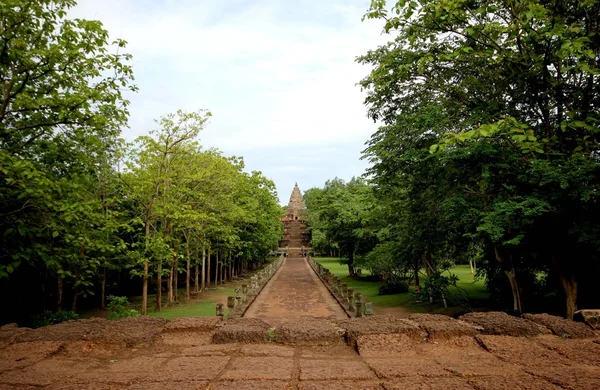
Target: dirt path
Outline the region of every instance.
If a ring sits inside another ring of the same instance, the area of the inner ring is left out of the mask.
[[[274,321],[287,319],[286,320],[309,317],[314,318],[342,319],[346,317],[345,313],[316,275],[304,258],[287,258],[279,270],[267,284],[246,313],[244,317],[257,318]]]

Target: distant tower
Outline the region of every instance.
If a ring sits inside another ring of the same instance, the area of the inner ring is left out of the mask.
[[[286,215],[281,218],[284,228],[284,233],[279,245],[280,249],[286,249],[289,253],[289,257],[299,257],[304,255],[310,248],[310,234],[307,230],[305,221],[306,219],[306,211],[301,191],[296,183],[292,191],[288,205]]]
[[[305,212],[305,208],[303,198],[300,190],[297,183],[296,183],[291,194],[290,199],[288,204],[287,215],[289,220],[302,220]]]

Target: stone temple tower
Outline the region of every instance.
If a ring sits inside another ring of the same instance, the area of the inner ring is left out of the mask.
[[[303,200],[302,195],[299,188],[297,182],[292,191],[288,205],[287,214],[288,218],[292,220],[302,220],[304,216],[305,212],[305,208]]]
[[[286,215],[281,218],[281,221],[284,225],[284,234],[279,244],[280,249],[287,249],[290,257],[299,257],[310,248],[310,235],[306,230],[306,212],[302,195],[297,183],[296,183],[292,191],[289,202]]]

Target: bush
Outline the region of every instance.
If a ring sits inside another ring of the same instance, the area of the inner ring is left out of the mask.
[[[379,287],[379,295],[387,295],[401,293],[405,293],[409,291],[408,285],[404,282],[398,281],[393,281],[395,282],[391,282],[385,283]]]
[[[42,313],[32,317],[31,325],[33,328],[37,328],[49,325],[57,324],[66,321],[79,319],[79,315],[75,312],[69,311],[54,312],[46,310]]]
[[[127,317],[135,317],[141,314],[136,310],[126,308],[129,304],[127,297],[123,296],[108,296],[108,309],[109,313],[108,320],[114,320]]]

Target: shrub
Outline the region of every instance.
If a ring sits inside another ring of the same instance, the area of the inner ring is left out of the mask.
[[[391,281],[386,283],[385,283],[379,287],[379,295],[387,295],[401,293],[405,293],[409,291],[408,286],[405,282],[399,281]]]
[[[108,296],[108,309],[109,313],[108,320],[114,320],[127,317],[135,317],[141,315],[137,310],[129,309],[128,308],[129,303],[127,297],[123,296]]]
[[[77,313],[70,311],[66,311],[54,312],[46,310],[43,313],[33,316],[31,321],[31,325],[33,328],[37,328],[49,325],[57,324],[66,321],[79,319],[79,315]]]

